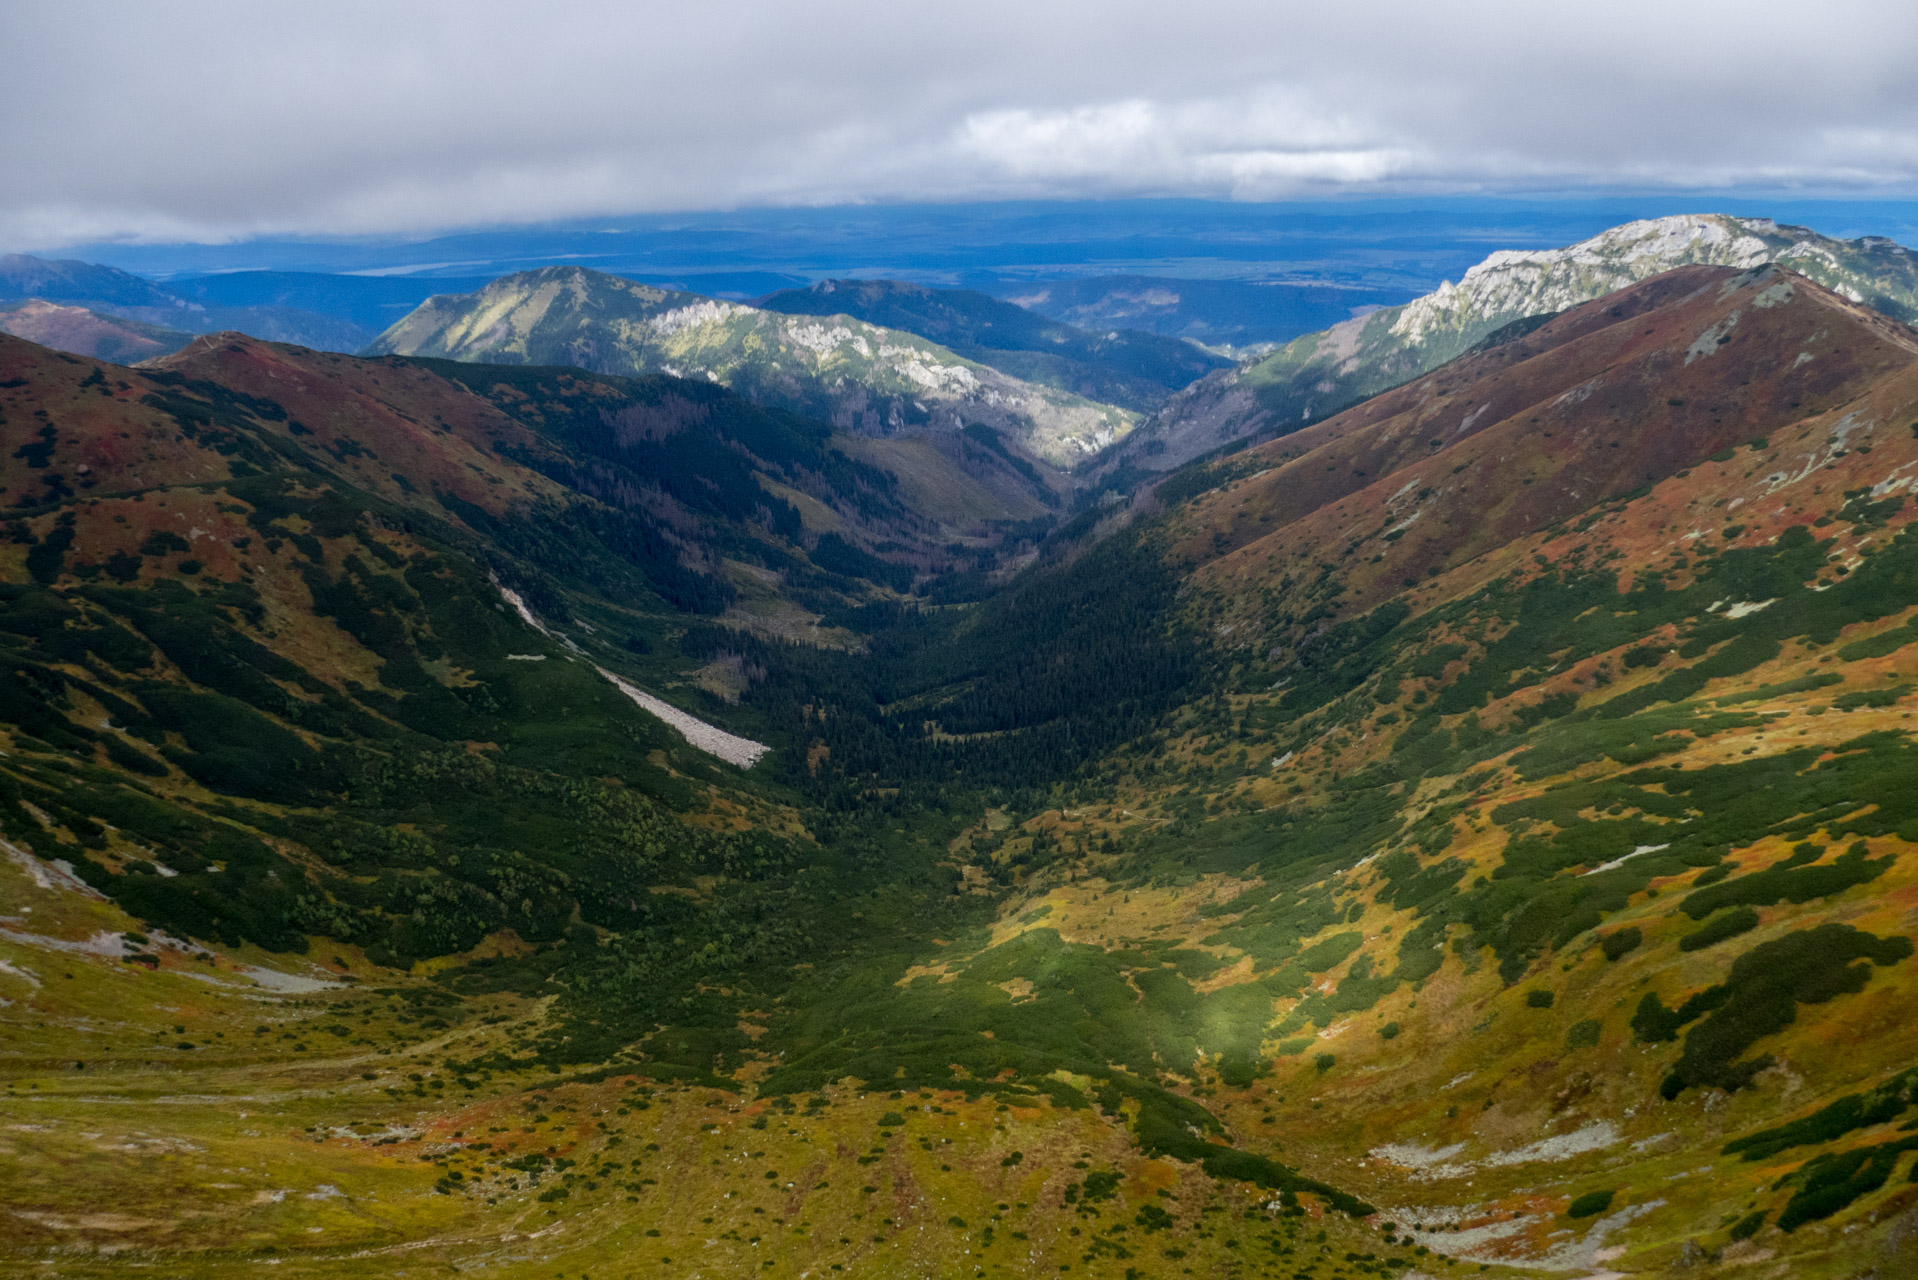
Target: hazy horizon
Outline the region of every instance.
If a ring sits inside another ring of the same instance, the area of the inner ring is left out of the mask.
[[[1918,201],[1808,199],[1758,194],[1709,199],[1678,194],[1539,199],[1475,197],[1236,202],[1177,199],[1114,199],[764,208],[580,219],[529,225],[462,228],[429,236],[275,237],[216,242],[84,243],[39,250],[35,256],[93,261],[161,280],[257,270],[464,281],[547,265],[575,264],[719,295],[748,296],[830,277],[882,277],[1005,293],[1031,281],[1105,275],[1137,275],[1261,284],[1294,283],[1419,293],[1458,275],[1494,250],[1557,247],[1638,218],[1714,211],[1800,224],[1842,240],[1872,235],[1918,244]]]

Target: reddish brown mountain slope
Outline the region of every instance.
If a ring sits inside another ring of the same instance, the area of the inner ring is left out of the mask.
[[[556,452],[538,434],[458,384],[402,359],[372,360],[255,340],[236,333],[202,336],[175,355],[153,362],[154,367],[270,401],[287,410],[286,437],[327,451],[329,466],[375,494],[397,501],[417,500],[418,493],[450,493],[497,514],[514,504],[557,495],[558,487],[498,456],[502,448],[536,456]]]
[[[225,334],[196,338],[187,349],[143,369],[109,368],[0,335],[0,414],[6,415],[8,438],[32,439],[36,446],[0,455],[0,495],[13,507],[71,488],[101,496],[132,490],[223,480],[251,474],[250,465],[231,445],[235,426],[273,442],[283,454],[323,456],[326,466],[381,497],[407,504],[433,500],[421,481],[498,513],[511,504],[558,493],[557,487],[490,451],[499,442],[535,448],[540,438],[464,389],[401,362],[368,362]],[[193,407],[183,428],[171,412],[179,377],[220,383],[190,389],[212,395],[219,408]],[[395,471],[409,475],[410,489],[395,480]]]
[[[1174,517],[1178,554],[1201,568],[1199,583],[1230,595],[1243,588],[1338,578],[1340,613],[1359,611],[1403,588],[1694,466],[1727,449],[1837,410],[1880,387],[1893,401],[1917,390],[1918,341],[1903,327],[1777,267],[1746,272],[1691,266],[1566,313],[1526,337],[1469,356],[1307,431],[1249,450],[1229,464],[1246,475]]]

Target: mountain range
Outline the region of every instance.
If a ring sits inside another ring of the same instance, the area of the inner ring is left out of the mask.
[[[557,267],[505,276],[473,294],[433,297],[381,335],[368,351],[496,363],[573,364],[600,372],[628,374],[660,372],[719,381],[758,402],[816,416],[842,429],[879,437],[925,426],[952,431],[975,425],[1008,437],[1055,467],[1082,461],[1132,428],[1136,414],[1068,392],[1021,381],[912,334],[840,315],[789,315],[665,290],[578,267]]]
[[[0,896],[0,1074],[8,1265],[89,1275],[138,1262],[207,1276],[437,1270],[516,1275],[1468,1276],[1888,1277],[1918,1271],[1911,1021],[1918,1013],[1918,702],[1918,347],[1882,245],[1749,257],[1719,219],[1475,269],[1437,309],[1390,387],[1308,421],[1249,415],[1212,455],[1143,476],[1124,503],[1044,486],[1019,418],[892,427],[800,412],[829,402],[830,348],[779,387],[687,362],[716,349],[788,354],[809,325],[873,340],[861,319],[744,310],[559,268],[428,305],[398,329],[431,353],[352,357],[219,334],[131,369],[0,336]],[[859,303],[976,336],[997,313],[881,287]],[[895,338],[891,361],[998,371]],[[1182,393],[1137,433],[1170,430]]]
[[[1844,242],[1766,220],[1699,214],[1631,222],[1559,251],[1500,251],[1433,293],[1302,336],[1270,353],[1199,381],[1168,403],[1146,430],[1100,461],[1104,470],[1166,471],[1237,439],[1294,429],[1437,367],[1511,326],[1524,326],[1663,271],[1695,263],[1749,268],[1772,260],[1904,322],[1918,318],[1918,263],[1906,247],[1875,237]]]
[[[37,298],[0,304],[0,331],[60,350],[77,352],[126,365],[177,351],[193,339],[193,334],[80,307],[55,304]]]
[[[134,322],[191,334],[236,330],[267,340],[292,342],[319,349],[349,351],[361,349],[374,333],[348,319],[307,308],[262,300],[244,304],[208,305],[203,288],[177,290],[115,268],[73,260],[49,260],[13,254],[0,257],[0,302],[34,300],[65,304]],[[80,353],[116,358],[117,350],[88,348]],[[77,329],[71,341],[84,341]]]

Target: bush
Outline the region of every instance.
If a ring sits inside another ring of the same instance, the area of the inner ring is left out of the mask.
[[[1554,996],[1552,992],[1545,990],[1534,990],[1527,992],[1526,1003],[1529,1008],[1548,1009],[1554,1005]]]
[[[1656,994],[1647,992],[1631,1022],[1641,1041],[1652,1042],[1674,1039],[1681,1028],[1703,1018],[1686,1036],[1683,1054],[1659,1089],[1668,1101],[1693,1086],[1711,1086],[1735,1092],[1771,1063],[1769,1056],[1740,1061],[1743,1053],[1757,1041],[1793,1023],[1799,1003],[1820,1003],[1863,989],[1873,964],[1888,965],[1912,955],[1912,941],[1902,936],[1880,938],[1843,924],[1826,924],[1758,945],[1735,961],[1726,981],[1693,995],[1675,1010],[1667,1010]]]
[[[1792,855],[1779,863],[1735,880],[1696,889],[1682,902],[1682,910],[1694,920],[1701,920],[1724,906],[1768,906],[1783,902],[1798,904],[1835,894],[1876,879],[1892,865],[1892,856],[1869,860],[1866,843],[1858,841],[1830,864],[1810,865],[1824,854],[1824,847],[1806,842],[1795,847]],[[1702,875],[1696,883],[1705,884]]]
[[[1722,1154],[1741,1154],[1746,1161],[1767,1160],[1793,1147],[1830,1142],[1856,1130],[1882,1124],[1899,1117],[1910,1106],[1913,1090],[1918,1090],[1918,1069],[1909,1069],[1869,1091],[1844,1096],[1804,1118],[1728,1142]]]
[[[1750,931],[1759,925],[1759,914],[1751,908],[1744,907],[1716,916],[1703,927],[1682,938],[1679,943],[1680,950],[1688,952],[1702,949]]]
[[[1642,931],[1636,926],[1629,926],[1604,935],[1601,940],[1601,949],[1608,960],[1617,961],[1640,945],[1642,941]]]
[[[1918,1147],[1918,1137],[1899,1140],[1817,1157],[1792,1176],[1801,1185],[1779,1216],[1778,1226],[1789,1233],[1804,1223],[1832,1216],[1860,1197],[1882,1188],[1904,1153]]]
[[[1585,1193],[1573,1199],[1567,1209],[1567,1216],[1575,1220],[1595,1216],[1605,1213],[1610,1207],[1616,1194],[1616,1189]]]

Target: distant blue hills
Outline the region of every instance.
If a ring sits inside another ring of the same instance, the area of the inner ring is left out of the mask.
[[[1460,274],[1491,251],[1564,245],[1633,218],[1709,210],[1802,223],[1838,237],[1874,234],[1918,242],[1918,204],[1667,193],[1566,199],[1458,197],[1270,203],[1152,200],[858,206],[633,216],[469,230],[429,237],[263,239],[224,244],[82,244],[27,260],[42,266],[17,270],[70,302],[197,331],[217,326],[339,350],[357,350],[432,294],[468,292],[509,272],[571,263],[711,297],[751,301],[832,279],[895,280],[986,294],[1090,331],[1129,330],[1193,340],[1231,353],[1323,328],[1369,308],[1400,303]],[[0,298],[46,294],[0,281]]]

